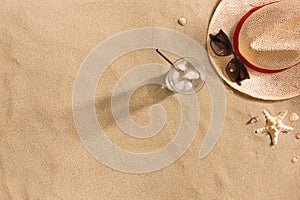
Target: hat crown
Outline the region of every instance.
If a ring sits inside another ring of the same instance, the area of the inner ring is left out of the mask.
[[[263,6],[263,7],[255,11],[245,20],[240,31],[239,38],[239,50],[243,57],[245,57],[249,62],[258,67],[263,69],[278,70],[290,67],[300,62],[300,0],[286,0],[284,1],[278,2]]]

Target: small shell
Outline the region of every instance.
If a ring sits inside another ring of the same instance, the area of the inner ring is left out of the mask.
[[[299,119],[299,115],[296,113],[294,112],[290,114],[289,120],[292,122],[297,121]]]
[[[291,160],[292,163],[295,163],[299,160],[298,159],[297,157],[293,157]]]
[[[245,124],[251,124],[255,123],[259,121],[259,118],[257,117],[253,117]]]
[[[178,23],[182,26],[185,26],[187,23],[187,19],[183,17],[182,17],[178,19]]]
[[[295,135],[296,139],[300,140],[300,132]]]

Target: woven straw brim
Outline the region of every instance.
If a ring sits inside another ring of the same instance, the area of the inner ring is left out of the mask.
[[[217,56],[211,49],[209,35],[210,33],[217,34],[221,28],[226,33],[231,41],[232,43],[235,29],[240,19],[250,10],[255,6],[259,6],[274,1],[268,0],[245,0],[241,1],[235,0],[222,0],[217,7],[213,15],[208,29],[207,44],[208,53],[212,63],[218,73],[230,86],[239,91],[250,96],[260,99],[269,100],[281,100],[291,98],[300,95],[300,64],[284,71],[270,74],[257,72],[247,67],[247,68],[251,78],[243,81],[241,86],[239,86],[228,78],[225,72],[225,68],[227,64],[234,56]]]

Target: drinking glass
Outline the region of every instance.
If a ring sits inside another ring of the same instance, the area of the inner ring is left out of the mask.
[[[167,72],[165,80],[167,88],[172,91],[177,93],[189,95],[190,94],[194,94],[202,88],[205,82],[206,76],[206,71],[204,66],[196,59],[192,57],[183,57],[175,61],[174,63],[171,61],[163,54],[157,49],[156,50],[165,60],[171,64],[171,69]]]

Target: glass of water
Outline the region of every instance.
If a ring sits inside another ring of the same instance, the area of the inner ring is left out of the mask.
[[[202,88],[205,82],[206,76],[206,72],[205,68],[199,61],[194,58],[190,57],[184,57],[177,60],[173,63],[164,55],[157,49],[156,50],[165,60],[171,64],[171,68],[170,69],[167,73],[165,78],[166,84],[169,90],[182,94],[194,94]]]

